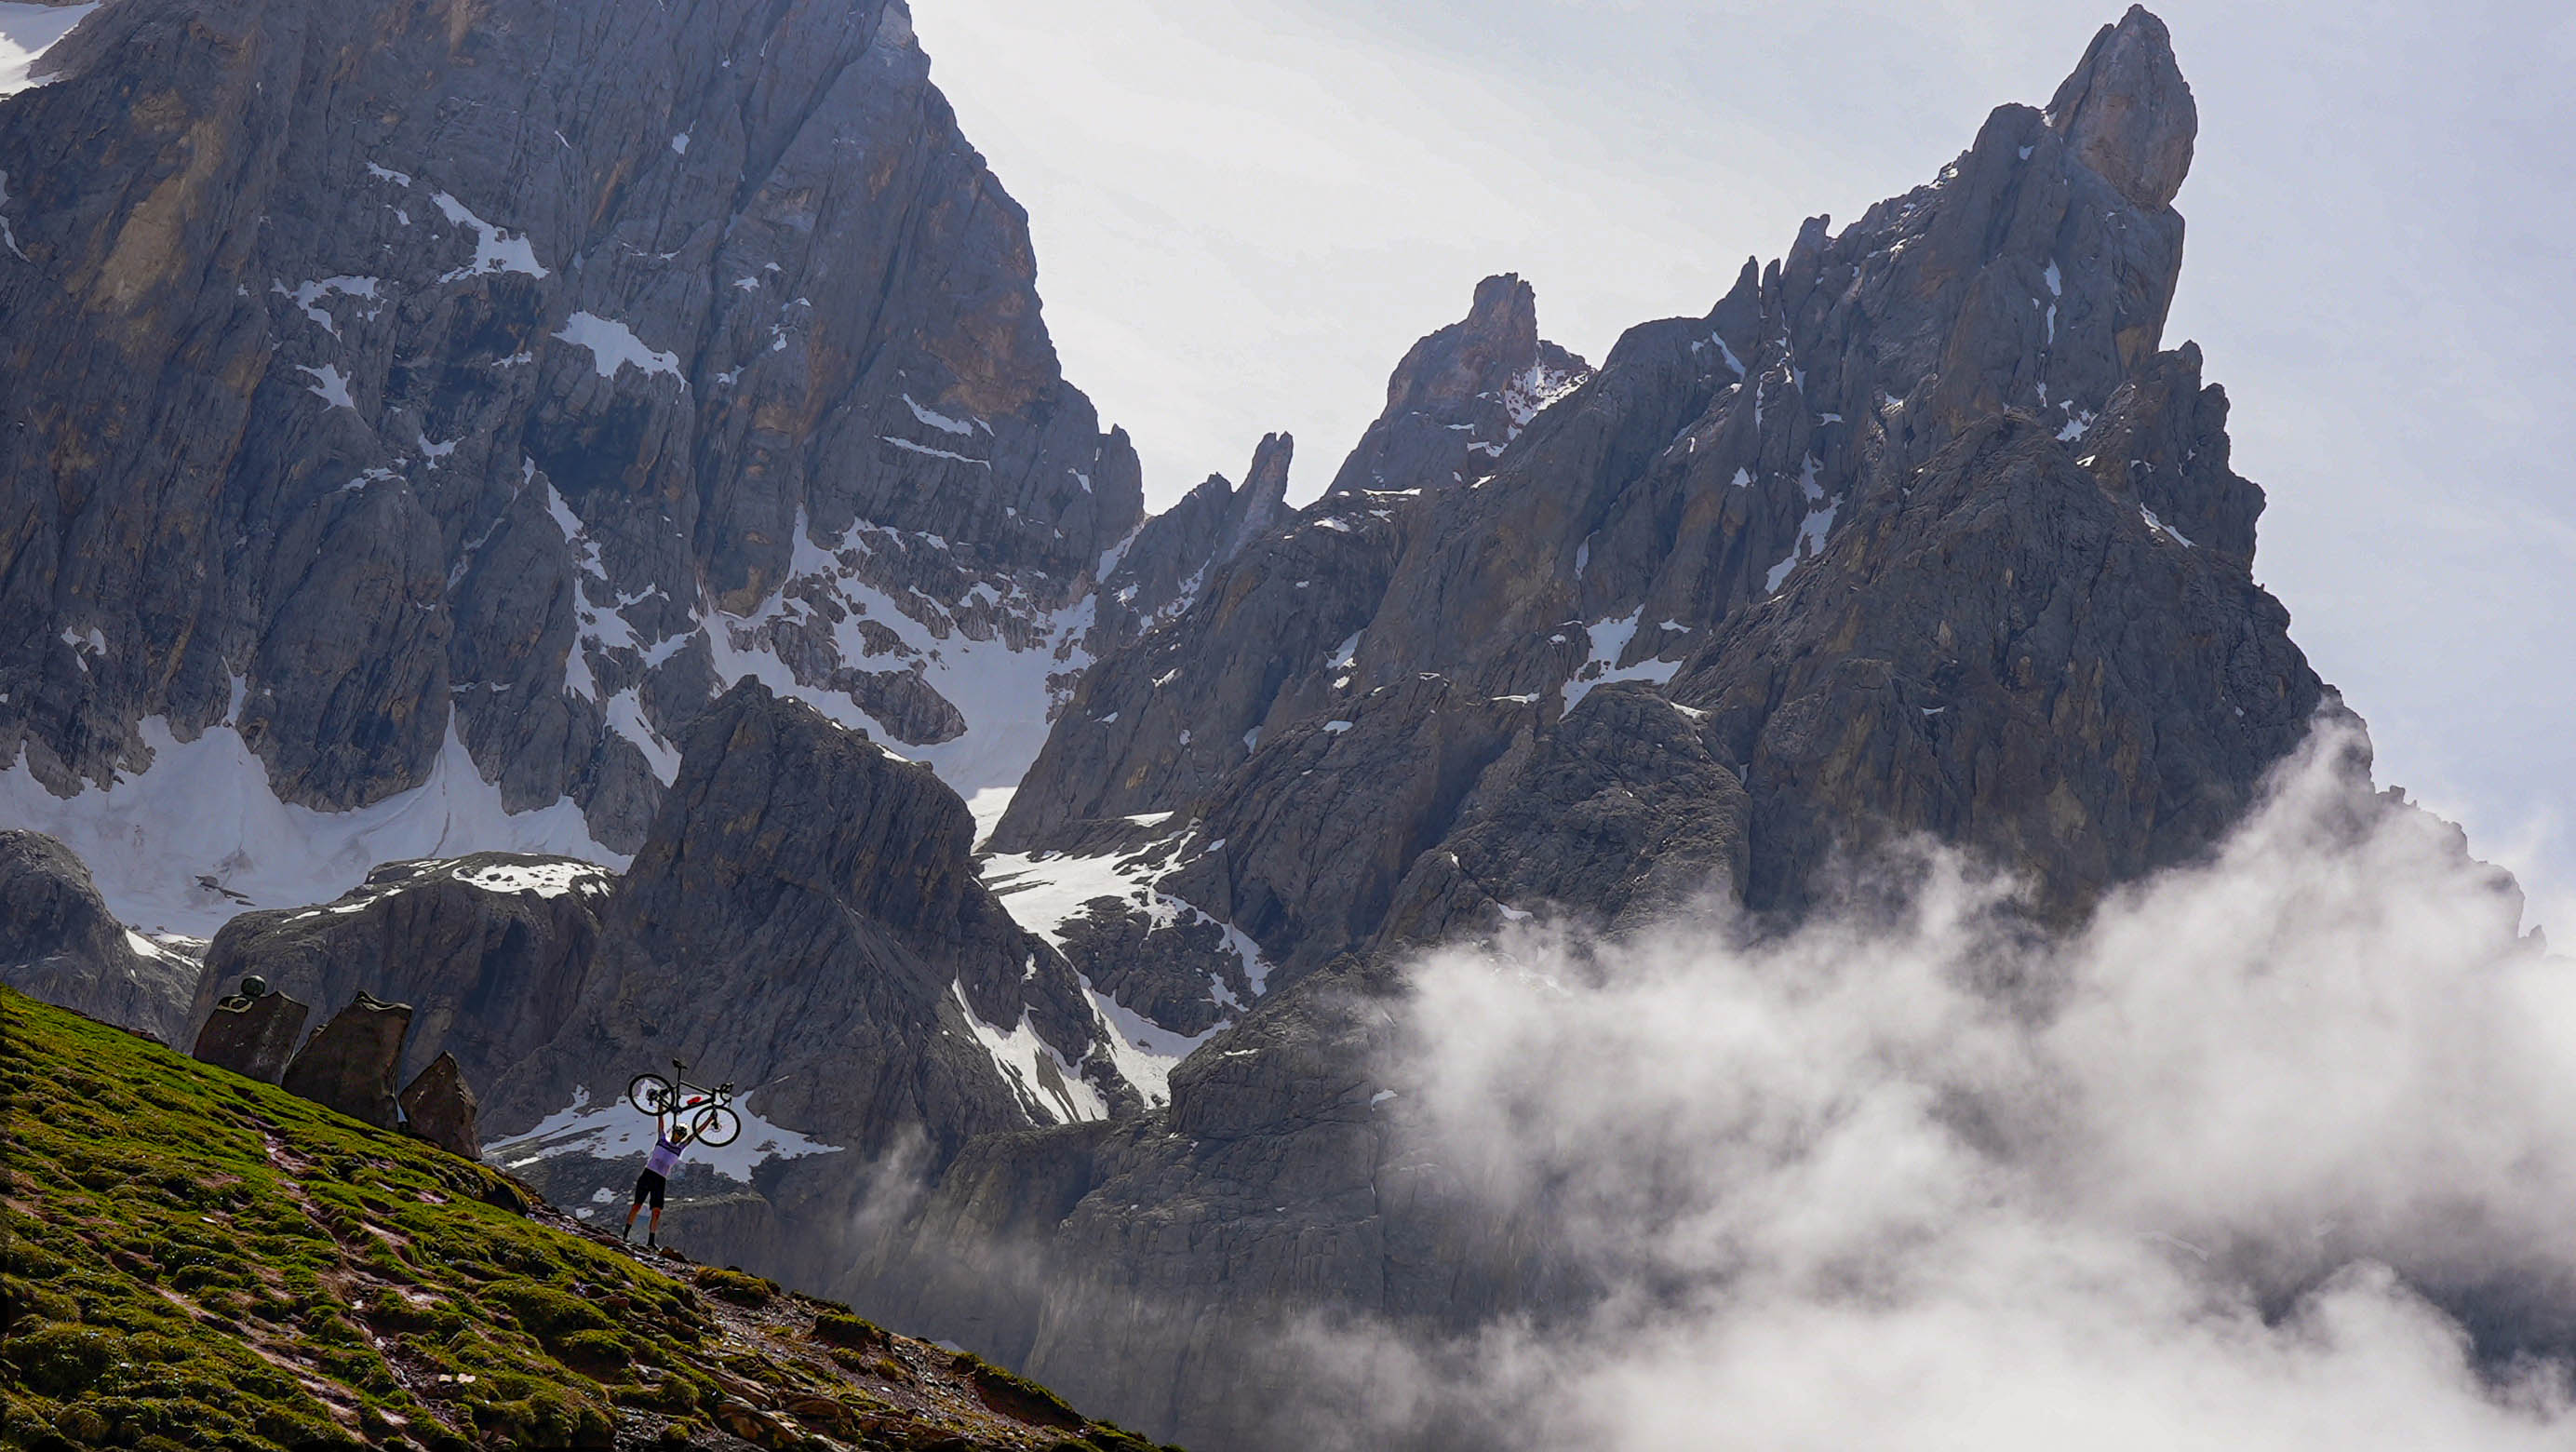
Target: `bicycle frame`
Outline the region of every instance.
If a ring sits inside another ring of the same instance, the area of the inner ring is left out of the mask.
[[[674,1082],[662,1080],[658,1075],[640,1073],[628,1087],[628,1100],[637,1110],[654,1116],[658,1122],[667,1117],[673,1124],[688,1124],[700,1142],[714,1148],[730,1143],[740,1133],[740,1121],[729,1108],[735,1092],[731,1081],[712,1087],[692,1083],[685,1078],[686,1062],[673,1059]]]
[[[686,1063],[673,1059],[674,1075],[672,1089],[676,1102],[671,1111],[675,1114],[705,1106],[728,1107],[733,1096],[733,1086],[730,1081],[713,1088],[691,1083],[685,1079]]]

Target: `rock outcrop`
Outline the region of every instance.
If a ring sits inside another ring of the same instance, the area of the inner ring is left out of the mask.
[[[397,1072],[412,1011],[408,1005],[382,1002],[363,991],[313,1035],[288,1066],[280,1082],[286,1091],[383,1129],[398,1126]]]
[[[199,969],[192,960],[122,926],[101,898],[86,865],[62,843],[32,831],[0,831],[0,980],[31,995],[173,1044],[185,1042]]]
[[[240,991],[218,1000],[207,1014],[195,1041],[191,1057],[243,1076],[271,1084],[279,1083],[300,1041],[311,1007],[253,977],[243,980]]]
[[[2133,6],[2119,23],[2102,27],[2074,72],[2063,82],[2048,106],[2047,119],[2066,139],[2076,158],[2142,208],[2160,208],[2171,204],[2189,172],[2197,130],[2197,107],[2172,54],[2169,34],[2161,21],[2141,6]]]
[[[277,989],[318,1004],[345,1001],[360,991],[383,995],[414,1007],[410,1035],[399,1073],[408,1080],[442,1054],[453,1054],[468,1081],[487,1085],[550,1039],[570,1015],[595,954],[602,912],[617,879],[606,869],[578,860],[483,852],[454,860],[387,863],[368,873],[362,885],[327,905],[240,913],[216,935],[195,993],[199,1018],[213,1011],[216,993],[242,974],[257,974]]]
[[[1340,468],[1326,498],[1291,516],[1270,512],[1259,531],[1239,530],[1240,545],[1214,557],[1203,587],[1186,595],[1187,611],[1167,611],[1150,639],[1108,656],[1084,679],[997,829],[993,845],[1006,853],[1054,846],[1092,823],[1170,807],[1191,800],[1252,754],[1283,699],[1279,722],[1310,714],[1384,595],[1424,496],[1483,480],[1539,410],[1591,376],[1583,360],[1538,337],[1533,291],[1519,278],[1504,274],[1479,283],[1468,317],[1419,341],[1389,378],[1387,408]],[[1182,520],[1193,506],[1188,500],[1147,525],[1147,535]],[[1266,439],[1252,477],[1259,478],[1273,442]]]
[[[1212,475],[1170,508],[1146,521],[1133,538],[1111,553],[1098,594],[1097,620],[1085,643],[1100,651],[1116,647],[1187,606],[1198,596],[1209,570],[1234,556],[1282,516],[1294,445],[1291,435],[1267,434],[1257,446],[1243,484],[1237,487],[1220,475]]]
[[[558,1199],[576,1202],[633,1167],[582,1147],[642,1119],[619,1100],[631,1075],[685,1059],[696,1076],[743,1085],[742,1111],[813,1144],[812,1152],[759,1166],[747,1186],[769,1209],[740,1223],[772,1227],[721,1250],[728,1258],[828,1285],[845,1277],[859,1210],[869,1194],[942,1167],[975,1134],[1100,1117],[1135,1095],[1119,1076],[1083,987],[1054,949],[1017,926],[978,880],[970,850],[975,827],[963,803],[926,767],[900,760],[806,706],[745,682],[690,727],[680,774],[633,866],[609,905],[592,982],[556,1041],[503,1076],[484,1103],[486,1134],[497,1143],[550,1123],[553,1139],[528,1142],[526,1172]]]
[[[1504,448],[1537,413],[1591,373],[1581,357],[1539,337],[1534,289],[1513,273],[1486,278],[1478,285],[1468,316],[1417,341],[1389,378],[1386,406],[1339,469],[1327,493],[1342,495],[1461,485],[1481,478]]]
[[[477,1099],[454,1056],[443,1051],[403,1089],[397,1099],[409,1132],[464,1158],[479,1159],[481,1142],[477,1132]]]

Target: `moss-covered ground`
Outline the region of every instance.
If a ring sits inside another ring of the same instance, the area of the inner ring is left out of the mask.
[[[600,1447],[1011,1449],[1029,1452],[1148,1452],[1142,1439],[1084,1418],[1038,1386],[747,1275],[639,1255],[551,1210],[499,1172],[183,1057],[144,1039],[0,988],[0,1279],[0,1446],[17,1448]]]

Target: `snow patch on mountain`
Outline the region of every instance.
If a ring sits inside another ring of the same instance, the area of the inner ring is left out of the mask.
[[[665,373],[677,378],[682,377],[678,355],[654,350],[642,341],[627,324],[585,311],[575,311],[552,337],[590,350],[596,372],[602,379],[614,379],[621,368],[631,366],[646,374]]]
[[[1167,865],[1156,856],[1131,852],[1087,855],[1061,853],[991,854],[981,860],[981,878],[1017,923],[1061,950],[1067,942],[1066,925],[1087,914],[1089,902],[1111,898],[1142,913],[1154,930],[1191,922],[1215,925],[1239,960],[1256,1000],[1265,990],[1271,967],[1249,936],[1187,902],[1160,892],[1157,884]],[[1169,1075],[1190,1053],[1233,1021],[1226,1017],[1198,1034],[1179,1034],[1120,1004],[1082,977],[1116,1069],[1153,1104],[1169,1103]],[[1210,997],[1230,1010],[1244,1007],[1221,978],[1209,979]]]
[[[551,275],[537,260],[531,241],[525,234],[513,234],[480,218],[448,192],[434,193],[432,201],[451,224],[473,231],[478,239],[473,263],[443,275],[441,282],[452,282],[471,276],[490,273],[514,272],[541,279]]]
[[[90,866],[102,895],[120,918],[151,933],[208,937],[237,911],[330,902],[359,884],[373,865],[499,849],[579,858],[622,870],[630,859],[598,845],[569,797],[532,812],[510,813],[451,728],[443,748],[423,785],[354,812],[321,812],[281,801],[271,788],[266,768],[230,724],[209,728],[192,741],[179,742],[161,716],[142,720],[138,731],[153,757],[150,768],[63,799],[44,788],[21,756],[0,773],[0,822],[59,838]]]
[[[324,401],[327,407],[355,410],[356,406],[350,387],[351,380],[336,365],[326,364],[319,368],[297,365],[297,371],[309,375],[314,381],[306,386],[308,391]]]
[[[1658,685],[1666,684],[1679,670],[1681,661],[1646,659],[1622,668],[1615,664],[1626,651],[1637,630],[1643,611],[1643,606],[1626,616],[1593,623],[1588,628],[1591,649],[1589,657],[1561,687],[1564,711],[1569,713],[1596,687],[1618,681],[1643,680]]]
[[[272,291],[290,297],[304,314],[334,338],[340,337],[340,325],[336,317],[322,305],[326,299],[334,295],[353,297],[380,303],[379,279],[372,277],[339,276],[303,283],[291,290],[280,283],[272,283]],[[367,311],[363,316],[372,319],[382,310],[380,306]]]
[[[986,1022],[974,1011],[960,984],[952,983],[952,996],[978,1043],[987,1051],[1005,1082],[1010,1084],[1034,1122],[1067,1123],[1107,1119],[1109,1107],[1095,1088],[1078,1077],[1074,1067],[1037,1035],[1024,1012],[1016,1025],[1006,1031]]]
[[[0,96],[12,95],[46,82],[32,74],[40,57],[101,5],[94,3],[60,6],[26,3],[0,3]]]
[[[1097,603],[1089,595],[1070,607],[1045,609],[1015,579],[988,576],[945,603],[917,591],[873,582],[893,578],[874,558],[878,549],[947,551],[946,541],[855,522],[827,545],[816,543],[800,510],[788,576],[767,600],[745,617],[711,611],[703,618],[720,692],[748,675],[783,695],[808,702],[843,725],[861,729],[902,756],[927,763],[961,796],[1016,787],[1045,741],[1051,714],[1092,655],[1081,643],[1093,628]],[[946,741],[906,745],[848,691],[831,686],[828,672],[843,665],[863,672],[910,671],[959,712],[967,729]],[[779,653],[782,638],[798,641],[795,665]]]
[[[494,863],[455,874],[458,882],[496,892],[524,892],[551,898],[579,892],[585,895],[606,893],[614,884],[614,874],[593,865],[572,861],[531,863]]]
[[[524,1134],[483,1146],[485,1161],[515,1171],[542,1160],[575,1154],[608,1161],[642,1160],[657,1136],[657,1120],[634,1109],[623,1097],[594,1103],[587,1086],[576,1087],[572,1102]],[[683,1165],[702,1165],[727,1178],[749,1185],[754,1170],[766,1161],[842,1152],[842,1147],[824,1143],[763,1118],[751,1106],[753,1091],[736,1096],[729,1107],[743,1122],[740,1136],[722,1147],[693,1142],[684,1158]]]

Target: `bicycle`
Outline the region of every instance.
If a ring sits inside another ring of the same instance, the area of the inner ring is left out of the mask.
[[[649,1072],[636,1076],[626,1093],[630,1103],[640,1112],[658,1117],[667,1114],[686,1121],[696,1142],[715,1148],[731,1143],[742,1132],[740,1119],[729,1106],[735,1090],[730,1080],[714,1088],[692,1084],[685,1079],[686,1062],[673,1060],[674,1075],[671,1081]]]

